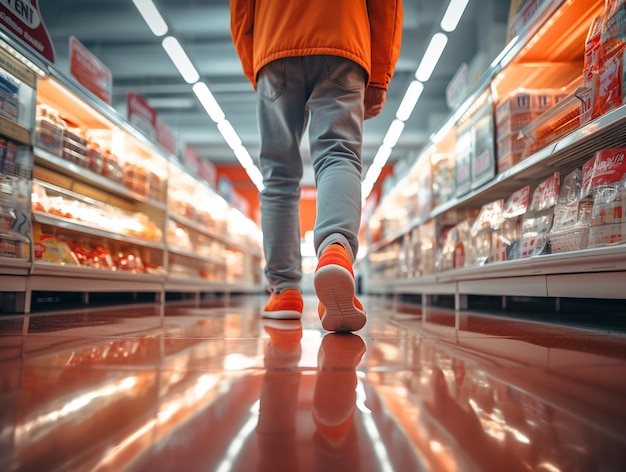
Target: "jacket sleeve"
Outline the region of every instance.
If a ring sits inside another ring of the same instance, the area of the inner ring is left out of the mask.
[[[253,36],[254,22],[255,0],[230,0],[230,24],[232,40],[241,62],[244,74],[255,87],[255,82],[253,62]]]
[[[371,75],[369,85],[387,89],[395,70],[401,47],[403,13],[402,0],[367,0],[370,25],[371,39]]]

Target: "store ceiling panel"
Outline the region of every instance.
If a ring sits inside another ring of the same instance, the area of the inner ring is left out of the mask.
[[[141,94],[158,112],[159,118],[178,134],[179,142],[193,146],[200,155],[218,166],[237,166],[238,161],[194,95],[190,85],[183,80],[161,45],[161,39],[154,36],[144,22],[131,0],[44,0],[39,2],[41,13],[54,44],[59,70],[68,71],[69,38],[73,35],[111,70],[113,78],[112,105],[125,115],[127,92]],[[200,74],[202,80],[206,82],[252,157],[256,158],[258,151],[258,135],[254,92],[244,76],[230,36],[229,0],[153,0],[171,29],[168,33],[177,37]],[[509,1],[493,0],[471,0],[456,31],[449,34],[449,42],[413,113],[406,123],[403,133],[390,158],[391,162],[412,158],[424,145],[430,136],[449,114],[445,99],[446,87],[463,62],[469,64],[482,52],[484,68],[504,46]],[[381,115],[365,122],[363,158],[367,170],[390,125],[432,35],[440,30],[439,25],[448,3],[435,0],[404,0],[403,44],[399,62],[388,93],[387,104]],[[313,184],[311,171],[305,173],[305,184]]]

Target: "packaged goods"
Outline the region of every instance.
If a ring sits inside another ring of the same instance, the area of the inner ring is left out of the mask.
[[[563,181],[557,203],[554,210],[554,219],[552,227],[548,236],[552,253],[558,253],[583,249],[587,247],[593,202],[591,198],[583,198],[583,182],[581,170],[577,169],[566,176]]]
[[[626,242],[626,148],[617,148],[597,152],[594,157],[583,165],[583,194],[593,196],[593,204],[588,246],[593,247]]]
[[[431,157],[432,173],[432,180],[433,206],[435,207],[448,201],[455,195],[455,166],[454,155],[450,154],[437,154]]]
[[[457,133],[457,139],[455,149],[455,153],[456,157],[455,162],[456,186],[456,195],[459,196],[463,195],[471,190],[471,172],[472,150],[472,133],[467,129],[463,131],[459,130]]]
[[[34,138],[34,144],[57,156],[61,157],[63,150],[63,135],[65,126],[65,122],[61,119],[57,111],[45,105],[38,105],[36,109],[36,122],[33,136]]]
[[[520,135],[521,131],[557,102],[560,91],[549,89],[534,89],[518,88],[502,100],[496,109],[497,164],[500,172],[514,165],[527,155],[523,152],[527,143]]]
[[[497,262],[516,259],[520,258],[520,242],[522,235],[522,222],[530,201],[530,187],[526,186],[511,195],[504,205],[502,216],[502,224],[499,230],[494,231],[492,236],[493,238],[489,262]]]
[[[554,215],[554,207],[557,202],[560,189],[560,174],[556,171],[552,176],[539,184],[533,193],[530,205],[522,223],[522,237],[520,245],[520,257],[523,258],[544,254],[549,252],[548,241],[548,235],[551,229]]]
[[[504,200],[500,199],[493,202],[483,205],[477,217],[471,227],[472,251],[472,263],[476,265],[483,265],[488,261],[492,250],[493,235],[495,231],[499,230],[503,222],[503,216]]]
[[[0,71],[0,115],[5,117],[14,122],[18,121],[19,105],[18,95],[19,89],[19,83],[6,74],[2,71]]]
[[[83,168],[87,168],[89,164],[87,145],[87,139],[85,133],[85,131],[80,128],[66,126],[63,130],[63,140],[62,157],[67,160]]]
[[[594,119],[600,115],[601,111],[597,97],[599,85],[599,80],[601,65],[601,39],[603,16],[598,14],[592,21],[589,30],[585,45],[585,50],[583,74],[584,86],[591,90],[592,104],[591,118]]]
[[[476,188],[493,178],[496,173],[496,164],[494,152],[495,147],[494,142],[494,125],[492,104],[490,99],[487,99],[483,106],[476,113],[472,119],[471,127],[473,134],[472,142],[471,167],[471,187]]]
[[[80,264],[78,260],[67,243],[59,240],[54,236],[50,234],[41,234],[35,243],[34,250],[35,260],[63,265],[80,266]]]

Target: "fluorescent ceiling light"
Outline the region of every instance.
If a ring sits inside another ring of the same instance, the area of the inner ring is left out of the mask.
[[[246,169],[246,171],[251,180],[255,185],[259,191],[261,191],[265,188],[263,183],[263,179],[260,170],[255,166]]]
[[[388,131],[383,140],[383,143],[390,148],[393,148],[396,144],[403,130],[404,126],[404,122],[396,119],[391,124]]]
[[[217,123],[225,119],[225,115],[221,108],[206,84],[203,82],[197,82],[192,86],[193,91],[205,110],[213,121]]]
[[[443,33],[436,33],[431,40],[416,72],[415,78],[425,83],[429,79],[437,64],[444,50],[448,40],[447,36]]]
[[[163,47],[178,70],[186,82],[190,84],[196,83],[200,78],[197,71],[184,50],[176,38],[169,35],[168,37],[164,38],[162,42]]]
[[[168,27],[152,0],[132,0],[138,10],[154,35],[159,37],[164,35],[168,32]]]
[[[237,133],[231,124],[228,120],[224,119],[217,124],[218,129],[227,143],[231,149],[235,150],[242,145],[241,141]]]
[[[251,167],[254,167],[254,163],[246,148],[242,145],[233,149],[235,155],[240,163],[245,170]]]
[[[446,32],[450,32],[455,30],[465,10],[469,0],[450,0],[448,7],[440,24],[441,28]]]
[[[424,88],[424,84],[416,80],[411,82],[399,107],[397,111],[396,118],[401,121],[406,121],[410,116]]]
[[[392,148],[384,144],[379,147],[379,148],[370,167],[370,168],[377,168],[382,169],[386,163],[392,152]]]

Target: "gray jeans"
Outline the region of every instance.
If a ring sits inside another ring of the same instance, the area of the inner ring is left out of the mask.
[[[361,213],[361,183],[362,163],[361,159],[364,111],[363,101],[366,78],[365,70],[355,63],[339,56],[320,56],[280,58],[262,68],[257,77],[257,107],[261,141],[260,166],[265,187],[260,196],[264,253],[266,261],[265,274],[270,290],[278,292],[288,288],[299,288],[302,275],[300,242],[299,206],[303,168],[300,146],[302,136],[308,122],[311,158],[317,190],[314,244],[318,258],[327,246],[334,242],[339,242],[349,249],[353,261],[358,251],[358,235]]]

